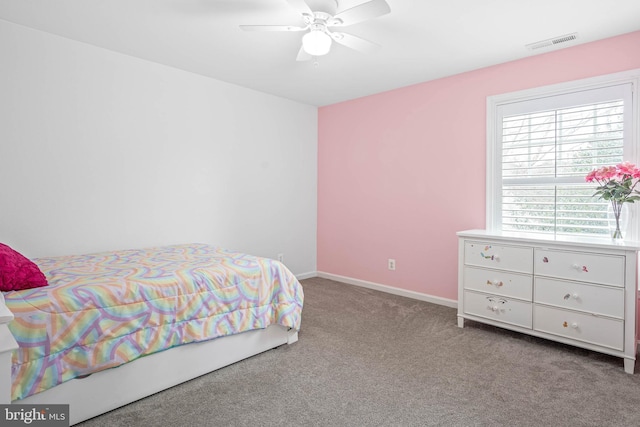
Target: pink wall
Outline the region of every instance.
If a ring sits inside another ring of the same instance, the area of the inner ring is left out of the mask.
[[[456,230],[485,227],[485,125],[487,96],[632,69],[640,68],[640,31],[626,35],[564,49],[326,107],[319,109],[318,271],[377,283],[445,298],[457,299],[457,249]],[[396,271],[387,270],[387,258],[395,258],[397,265]]]

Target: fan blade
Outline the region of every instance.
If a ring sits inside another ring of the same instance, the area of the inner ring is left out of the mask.
[[[303,47],[301,47],[299,51],[297,56],[296,61],[307,61],[312,59],[312,56],[305,51]]]
[[[372,0],[345,10],[335,15],[329,23],[330,26],[345,26],[350,25],[390,13],[391,9],[386,0]]]
[[[297,10],[299,13],[304,14],[309,14],[313,15],[313,11],[311,9],[305,1],[306,0],[287,0],[291,7]]]
[[[304,31],[309,27],[304,27],[284,25],[240,25],[240,29],[247,31]]]
[[[350,34],[344,33],[334,32],[330,34],[334,41],[345,46],[360,52],[365,53],[372,53],[376,51],[380,48],[380,45]]]

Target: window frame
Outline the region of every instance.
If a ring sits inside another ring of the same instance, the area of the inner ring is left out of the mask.
[[[502,184],[501,161],[501,146],[502,124],[498,121],[497,109],[502,105],[548,97],[560,96],[575,92],[601,88],[614,85],[630,83],[632,88],[631,109],[631,146],[625,149],[625,160],[640,166],[640,115],[638,89],[640,85],[640,68],[626,71],[589,78],[496,95],[487,97],[486,110],[486,229],[490,231],[501,231],[501,196]],[[629,240],[640,240],[640,227],[633,225],[630,229]],[[639,203],[635,203],[630,206],[633,218],[638,218]]]

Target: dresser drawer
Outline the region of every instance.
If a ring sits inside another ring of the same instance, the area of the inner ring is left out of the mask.
[[[471,291],[464,291],[464,313],[486,318],[531,329],[532,319],[532,312],[531,303],[507,298],[501,296],[482,293]]]
[[[527,247],[510,246],[484,242],[472,242],[466,241],[464,259],[466,265],[469,265],[507,270],[525,273],[533,273],[533,265],[532,260],[533,248]]]
[[[536,248],[534,260],[535,274],[554,277],[594,283],[606,284],[623,287],[624,285],[624,276],[625,262],[624,257],[611,255]]]
[[[510,273],[502,270],[486,269],[476,267],[464,266],[464,289],[474,290],[482,292],[489,292],[493,294],[532,301],[532,276],[524,274]]]
[[[624,336],[624,322],[620,320],[596,316],[569,310],[538,305],[534,305],[533,312],[533,329],[537,331],[544,332],[560,336],[617,350],[623,350]]]
[[[599,315],[604,315],[624,319],[624,288],[597,286],[588,284],[541,277],[536,277],[535,282],[534,302],[552,305],[558,307],[578,310],[588,312]]]

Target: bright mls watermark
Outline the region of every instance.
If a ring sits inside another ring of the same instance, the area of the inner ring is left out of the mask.
[[[37,405],[5,404],[0,406],[0,425],[8,427],[21,426],[48,427],[69,427],[69,404]]]

